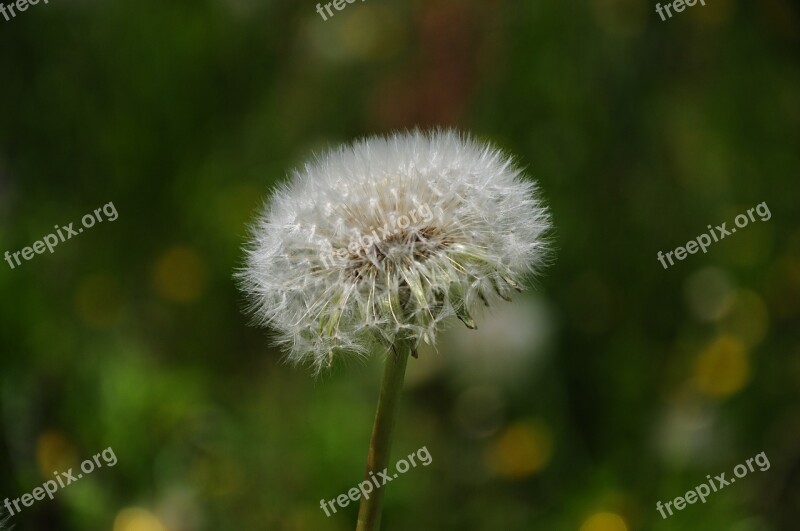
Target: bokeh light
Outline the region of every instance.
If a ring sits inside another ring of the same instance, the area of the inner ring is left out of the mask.
[[[168,531],[154,514],[142,508],[126,508],[119,512],[114,522],[113,531]]]
[[[580,531],[628,531],[628,527],[622,517],[614,513],[602,512],[591,516],[580,526]]]
[[[741,390],[748,381],[750,376],[750,364],[745,346],[740,340],[731,336],[720,336],[698,354],[693,364],[693,384],[697,390],[709,396],[722,398],[733,394]]]
[[[206,286],[207,280],[207,273],[204,261],[194,249],[187,247],[180,246],[171,248],[158,259],[153,272],[153,281],[158,294],[168,301],[184,303],[193,302],[201,296]]]
[[[553,436],[551,430],[543,423],[539,421],[526,421],[512,424],[503,430],[487,451],[486,458],[487,465],[491,471],[500,476],[511,479],[521,479],[535,474],[547,466],[552,456],[553,448]]]

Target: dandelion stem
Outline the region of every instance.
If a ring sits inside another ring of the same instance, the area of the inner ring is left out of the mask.
[[[398,342],[389,354],[387,358],[370,444],[365,480],[371,482],[373,476],[380,482],[378,473],[388,468],[393,431],[405,374],[408,358],[412,347],[404,342]],[[379,528],[384,495],[384,489],[383,485],[373,491],[369,498],[362,497],[360,505],[356,531],[377,531]]]

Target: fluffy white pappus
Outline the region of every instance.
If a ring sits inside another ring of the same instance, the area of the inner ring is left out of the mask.
[[[391,347],[400,340],[415,347],[422,341],[433,344],[442,322],[455,315],[471,328],[476,327],[471,316],[478,305],[488,305],[500,298],[509,300],[513,290],[520,290],[525,277],[537,272],[545,259],[550,218],[533,183],[525,178],[510,156],[471,137],[451,131],[422,132],[416,131],[384,137],[372,137],[335,149],[308,162],[271,196],[253,229],[244,268],[237,274],[258,324],[272,326],[292,362],[310,364],[317,373],[340,354],[366,355],[377,346]]]

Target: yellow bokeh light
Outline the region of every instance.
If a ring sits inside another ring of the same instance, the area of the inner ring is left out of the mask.
[[[55,431],[48,431],[41,434],[37,441],[37,461],[41,475],[49,479],[55,471],[65,471],[70,468],[74,468],[78,463],[77,452],[70,440],[60,433]]]
[[[551,431],[542,422],[528,421],[514,424],[504,429],[487,451],[486,458],[487,465],[491,471],[500,476],[519,479],[533,475],[540,471],[549,463],[552,453],[553,443]]]
[[[166,300],[177,302],[191,302],[200,297],[205,289],[207,281],[207,275],[205,263],[198,253],[194,249],[187,247],[173,247],[158,259],[153,274],[153,280],[157,293]]]
[[[729,336],[720,336],[704,350],[700,352],[695,360],[693,370],[693,385],[701,393],[715,397],[724,397],[734,394],[743,388],[749,379],[750,371],[748,356],[744,345],[739,339]]]
[[[698,8],[688,10],[689,16],[703,23],[710,25],[721,25],[729,22],[733,15],[735,4],[732,0],[716,0],[713,4],[709,3],[705,7],[699,3],[694,6]]]
[[[168,531],[163,523],[152,513],[144,509],[138,508],[126,508],[119,512],[114,522],[113,531]]]
[[[628,531],[628,528],[623,518],[614,513],[607,512],[603,512],[592,515],[580,526],[580,531]]]

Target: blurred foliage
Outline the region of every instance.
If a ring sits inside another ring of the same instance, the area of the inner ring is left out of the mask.
[[[319,531],[354,529],[356,503],[327,518],[318,506],[361,481],[379,381],[380,358],[342,368],[315,381],[304,371],[283,365],[266,332],[249,326],[231,274],[241,263],[247,225],[271,188],[308,154],[359,136],[409,127],[456,126],[511,150],[538,181],[556,222],[554,264],[535,284],[538,291],[483,316],[475,333],[456,326],[438,348],[412,361],[393,453],[399,458],[426,445],[434,462],[412,470],[389,486],[383,529],[603,531],[664,530],[785,531],[796,528],[800,512],[800,184],[800,9],[789,0],[707,0],[663,23],[645,0],[536,1],[376,0],[354,3],[324,22],[311,2],[232,0],[50,1],[0,23],[0,252],[20,249],[112,200],[120,215],[15,268],[0,267],[2,351],[0,378],[0,501],[30,492],[53,475],[111,446],[119,459],[13,518],[23,530],[195,531],[217,529]],[[665,271],[655,258],[764,200],[773,214]],[[662,521],[655,502],[666,502],[763,451],[773,465]]]

